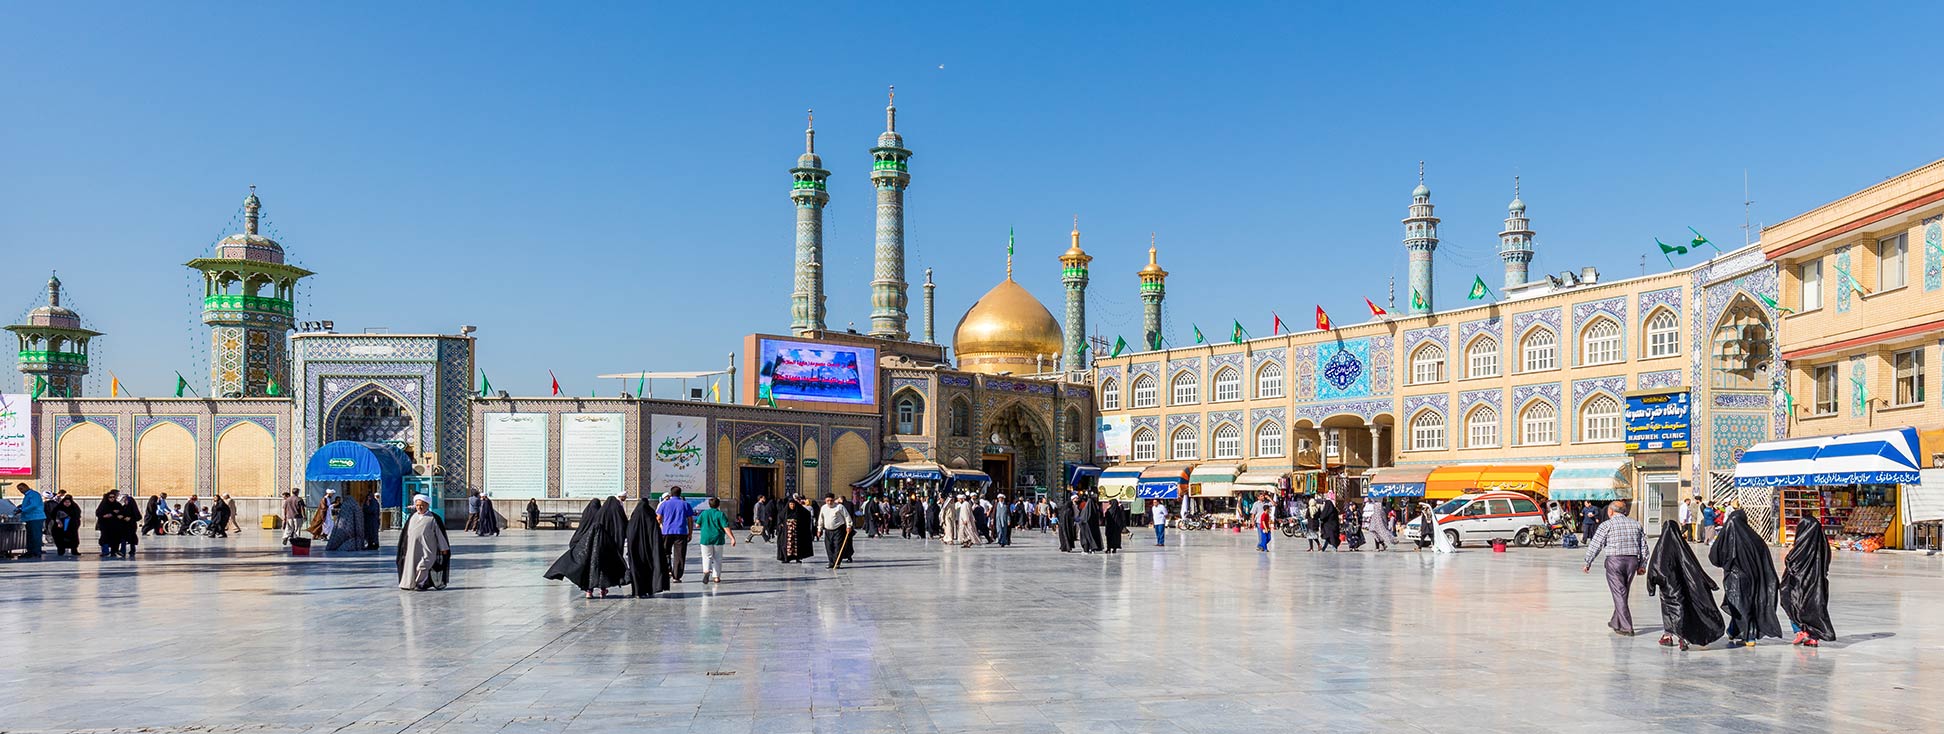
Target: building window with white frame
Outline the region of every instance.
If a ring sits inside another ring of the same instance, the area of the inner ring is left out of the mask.
[[[1102,409],[1111,411],[1120,409],[1120,393],[1118,380],[1109,378],[1103,381],[1100,392]]]
[[[1608,395],[1596,395],[1583,404],[1581,410],[1581,435],[1583,441],[1592,442],[1617,441],[1622,439],[1621,409],[1618,401]]]
[[[1679,320],[1672,310],[1659,309],[1649,318],[1646,328],[1647,356],[1651,358],[1656,357],[1674,356],[1679,354]]]
[[[1445,431],[1445,420],[1443,415],[1432,410],[1424,410],[1411,420],[1411,446],[1413,451],[1423,451],[1440,450],[1444,449]]]
[[[1893,236],[1881,239],[1877,241],[1878,292],[1904,287],[1907,281],[1908,259],[1907,235],[1902,232]]]
[[[1581,365],[1593,365],[1610,364],[1620,362],[1622,357],[1621,340],[1621,330],[1617,322],[1609,318],[1596,318],[1585,330],[1582,336]]]
[[[1557,368],[1557,335],[1548,328],[1533,329],[1524,339],[1522,345],[1522,372],[1532,372],[1550,370]]]
[[[1412,360],[1412,384],[1425,384],[1445,381],[1445,351],[1440,345],[1428,343],[1421,346],[1414,354]]]
[[[1500,365],[1498,341],[1490,336],[1481,336],[1471,342],[1466,351],[1467,357],[1467,376],[1471,378],[1498,377]]]
[[[1919,405],[1925,402],[1924,353],[1922,347],[1896,353],[1892,357],[1895,382],[1894,405],[1899,406]]]
[[[1142,428],[1135,431],[1131,441],[1132,460],[1151,462],[1158,459],[1158,443],[1155,431],[1149,428]]]
[[[916,396],[907,394],[901,397],[895,404],[896,424],[896,433],[902,435],[918,435],[922,432],[923,408],[923,401]]]
[[[1171,380],[1171,405],[1177,405],[1193,404],[1198,402],[1198,376],[1190,372],[1182,372],[1176,374]]]
[[[1823,299],[1823,270],[1822,263],[1819,259],[1802,262],[1799,267],[1799,289],[1798,302],[1800,311],[1809,311],[1822,308]]]
[[[1499,417],[1495,408],[1482,405],[1472,410],[1467,420],[1467,448],[1496,448],[1499,444]]]
[[[1283,378],[1284,374],[1281,365],[1275,362],[1266,363],[1258,370],[1256,378],[1256,398],[1280,398],[1284,396]]]
[[[1171,460],[1192,460],[1198,458],[1198,436],[1195,426],[1185,425],[1179,428],[1171,435]]]
[[[1151,375],[1142,375],[1135,378],[1133,385],[1132,403],[1134,408],[1151,408],[1158,406],[1158,387],[1156,378]]]
[[[1256,431],[1255,452],[1257,457],[1279,457],[1284,455],[1284,431],[1281,425],[1274,421],[1266,421]]]
[[[1235,424],[1225,423],[1216,428],[1213,435],[1213,459],[1237,459],[1242,458],[1242,447],[1241,432]]]
[[[1832,364],[1814,367],[1814,414],[1820,416],[1837,414],[1838,398],[1838,387],[1837,366]]]
[[[1214,379],[1215,401],[1237,401],[1243,398],[1241,374],[1239,370],[1231,367],[1225,367],[1217,371]]]
[[[1342,457],[1342,437],[1338,431],[1327,429],[1321,429],[1321,435],[1325,457]]]
[[[1521,445],[1540,445],[1553,444],[1558,443],[1557,410],[1552,404],[1542,401],[1537,401],[1528,406],[1521,415]]]

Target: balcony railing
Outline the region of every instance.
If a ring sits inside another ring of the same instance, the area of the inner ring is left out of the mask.
[[[205,298],[205,311],[251,311],[277,313],[284,315],[294,315],[294,308],[291,301],[277,298],[242,295],[213,295]]]
[[[22,364],[51,364],[60,365],[83,366],[87,365],[87,356],[81,353],[63,352],[40,350],[26,350],[18,353],[18,361]]]

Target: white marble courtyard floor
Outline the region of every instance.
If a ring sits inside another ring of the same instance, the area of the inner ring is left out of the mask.
[[[483,540],[455,533],[460,567],[449,591],[411,594],[392,589],[391,553],[292,559],[256,529],[228,541],[169,539],[144,545],[142,561],[0,562],[0,731],[480,732],[695,731],[1265,732],[1270,731],[1944,731],[1944,558],[1838,554],[1832,607],[1841,640],[1812,652],[1772,640],[1757,648],[1675,651],[1657,646],[1658,607],[1635,586],[1636,638],[1608,634],[1603,580],[1579,573],[1578,551],[1313,554],[1279,535],[1274,553],[1259,555],[1246,535],[1199,532],[1159,550],[1140,528],[1121,557],[1060,555],[1036,532],[1012,549],[940,550],[936,543],[887,539],[862,542],[857,565],[832,574],[819,564],[778,566],[767,543],[731,549],[729,584],[704,589],[692,553],[689,581],[657,599],[590,601],[539,576],[569,535],[546,531]]]

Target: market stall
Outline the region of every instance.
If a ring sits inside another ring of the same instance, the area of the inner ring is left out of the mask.
[[[1632,487],[1630,479],[1630,462],[1625,459],[1562,462],[1554,465],[1548,480],[1546,493],[1552,500],[1567,501],[1607,501],[1632,499]]]
[[[1449,499],[1465,494],[1492,491],[1511,491],[1524,493],[1543,499],[1548,491],[1552,464],[1518,464],[1504,465],[1482,464],[1463,464],[1440,467],[1430,473],[1426,480],[1424,496],[1428,499]]]
[[[1885,547],[1902,548],[1902,510],[1906,485],[1917,485],[1921,480],[1917,432],[1909,427],[1884,431],[1764,442],[1748,448],[1736,466],[1734,480],[1737,488],[1764,487],[1775,489],[1780,516],[1776,535],[1784,544],[1792,540],[1795,525],[1803,518],[1815,518],[1840,547],[1868,552]]]
[[[1141,473],[1135,496],[1140,499],[1157,499],[1172,500],[1180,498],[1194,464],[1188,463],[1172,463],[1151,466]]]
[[[1365,493],[1367,497],[1380,498],[1425,497],[1428,478],[1438,467],[1430,466],[1407,466],[1405,467],[1385,467],[1368,474],[1369,484]]]
[[[1241,469],[1241,465],[1226,463],[1208,463],[1195,466],[1188,476],[1189,494],[1194,500],[1193,510],[1205,513],[1226,515],[1217,522],[1232,522],[1239,514],[1237,509],[1248,501],[1247,496],[1238,496],[1238,489],[1234,483]]]

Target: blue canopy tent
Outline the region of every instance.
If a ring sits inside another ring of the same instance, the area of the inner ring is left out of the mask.
[[[385,508],[401,508],[403,504],[403,477],[413,474],[411,461],[404,451],[392,445],[349,441],[337,441],[322,446],[313,453],[306,464],[305,475],[306,482],[326,484],[369,481],[377,483],[381,506]],[[432,508],[443,516],[441,498],[434,498]]]

